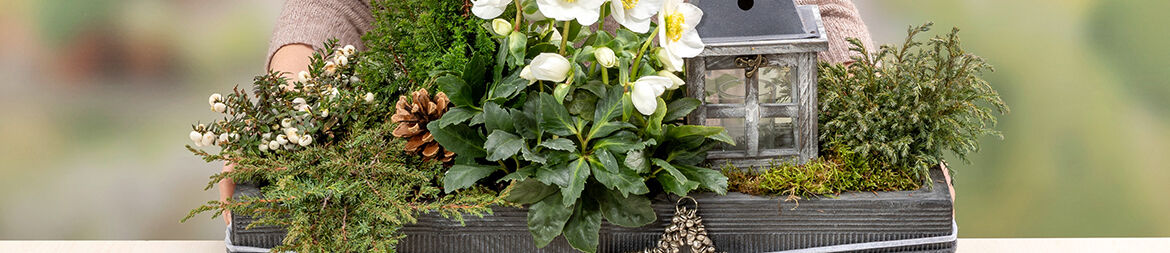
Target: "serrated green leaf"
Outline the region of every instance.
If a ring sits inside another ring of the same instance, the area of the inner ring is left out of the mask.
[[[495,130],[488,136],[484,146],[486,149],[487,155],[486,159],[490,161],[497,161],[514,156],[524,145],[524,141],[519,136],[500,130]]]
[[[636,128],[632,124],[625,122],[615,121],[610,122],[603,122],[599,124],[596,124],[592,127],[587,135],[586,140],[590,140],[607,136],[612,133],[619,130],[629,128]]]
[[[607,149],[616,153],[624,153],[630,150],[640,149],[644,148],[644,145],[638,137],[629,131],[618,131],[616,133],[592,142],[592,147],[594,150],[599,149]]]
[[[657,166],[664,169],[656,175],[658,180],[666,191],[681,196],[685,196],[692,190],[696,189],[699,185],[699,183],[694,181],[688,180],[687,177],[671,164],[661,159],[654,158],[650,160]]]
[[[520,77],[519,76],[519,71],[515,71],[515,72],[501,80],[492,87],[489,98],[490,100],[506,104],[506,101],[513,98],[529,85],[529,81]]]
[[[480,112],[471,108],[463,107],[455,107],[444,113],[442,117],[437,121],[440,128],[449,126],[450,125],[462,123],[466,121],[475,115]]]
[[[535,179],[531,178],[520,182],[513,188],[509,195],[505,197],[505,200],[513,203],[524,204],[533,204],[538,202],[553,194],[557,193],[558,189],[557,187],[542,183]]]
[[[444,191],[448,193],[474,185],[477,181],[486,177],[499,169],[498,166],[472,165],[460,164],[456,164],[449,169],[445,174],[444,178]]]
[[[474,92],[470,86],[462,79],[453,75],[446,75],[436,79],[435,81],[441,91],[445,93],[453,104],[455,104],[458,108],[459,106],[472,107],[477,106],[476,102],[478,98],[474,96]]]
[[[446,149],[456,153],[460,156],[474,157],[484,157],[487,151],[483,148],[485,139],[479,132],[465,125],[452,125],[445,127],[438,127],[438,123],[433,121],[426,126],[436,141]]]
[[[569,185],[570,177],[572,176],[571,171],[567,168],[566,163],[554,163],[550,161],[548,164],[537,169],[535,173],[535,178],[547,184],[556,185],[563,187],[567,187]]]
[[[486,102],[483,106],[484,120],[486,131],[491,132],[495,130],[502,130],[508,132],[513,132],[515,128],[512,115],[504,108],[493,102]]]
[[[567,206],[577,201],[580,197],[584,189],[585,183],[590,176],[591,170],[587,157],[580,157],[566,164],[566,169],[570,172],[568,185],[561,188],[561,192],[563,197],[563,205]]]
[[[514,180],[522,180],[530,177],[534,175],[536,170],[540,167],[536,164],[531,164],[506,175],[500,179],[496,181],[497,183],[509,181]]]
[[[721,195],[725,195],[727,192],[728,182],[728,178],[719,171],[711,169],[688,165],[678,164],[675,167],[690,180],[696,181],[704,188],[712,191]]]
[[[593,122],[608,122],[621,115],[622,106],[621,105],[621,101],[623,94],[622,90],[617,88],[609,89],[597,102],[593,117]]]
[[[667,122],[673,121],[681,119],[685,117],[695,109],[699,107],[703,103],[699,100],[694,98],[689,98],[674,99],[667,107],[667,113],[663,120]]]
[[[544,156],[533,151],[526,147],[522,147],[521,152],[521,159],[532,162],[542,164],[546,164],[547,160]]]
[[[567,136],[575,134],[578,131],[573,123],[572,119],[565,107],[559,103],[550,95],[546,93],[541,93],[540,96],[542,111],[542,117],[541,126],[546,132],[561,136]]]
[[[562,205],[562,199],[560,194],[553,194],[536,203],[530,206],[527,218],[529,231],[533,236],[535,244],[538,248],[542,248],[546,246],[556,237],[561,234],[565,225],[574,211],[573,206],[566,206]]]
[[[645,173],[649,172],[650,165],[647,161],[642,149],[638,149],[636,150],[631,150],[626,153],[626,157],[624,160],[624,164],[628,167],[639,173]]]
[[[618,226],[629,227],[640,227],[651,223],[657,220],[657,216],[649,201],[646,197],[639,195],[620,195],[613,191],[601,189],[596,191],[597,193],[592,195],[598,196],[598,201],[602,214],[608,222]]]
[[[645,183],[643,178],[631,169],[621,167],[620,165],[613,171],[608,171],[602,168],[601,162],[597,162],[592,165],[594,178],[609,189],[613,189],[620,192],[624,196],[634,194],[632,195],[647,194],[649,190]]]
[[[540,146],[555,150],[568,151],[573,151],[577,148],[573,141],[565,138],[559,138],[547,140],[541,143]]]
[[[578,203],[572,215],[566,224],[563,233],[566,239],[573,248],[585,252],[596,252],[597,250],[602,214],[598,209],[598,205],[586,198],[582,198]]]

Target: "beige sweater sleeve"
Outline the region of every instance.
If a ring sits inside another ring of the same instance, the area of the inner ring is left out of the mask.
[[[336,38],[341,45],[354,45],[359,50],[365,50],[361,38],[371,27],[373,20],[369,2],[365,0],[287,0],[279,16],[270,41],[265,68],[269,66],[272,57],[276,50],[283,46],[291,44],[306,44],[318,50],[329,39]]]
[[[819,6],[829,42],[829,50],[818,55],[822,61],[837,63],[841,63],[851,61],[851,55],[855,55],[848,49],[852,46],[845,38],[858,38],[867,49],[874,49],[872,39],[864,22],[861,18],[857,9],[850,0],[794,0],[797,5],[807,5],[814,4]]]

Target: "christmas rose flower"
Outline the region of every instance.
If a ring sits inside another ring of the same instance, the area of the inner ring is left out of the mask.
[[[687,58],[696,56],[703,51],[704,45],[699,36],[695,28],[702,18],[703,12],[697,7],[691,4],[682,2],[682,0],[665,0],[663,7],[658,16],[659,27],[658,36],[660,45],[666,49],[665,57],[670,59],[663,62],[665,66],[666,62],[675,63],[680,63],[682,58]],[[677,71],[681,71],[681,64],[675,64]]]
[[[561,55],[554,53],[541,53],[533,59],[530,65],[532,75],[535,79],[556,82],[561,82],[565,80],[570,70],[571,66],[569,61]]]
[[[657,48],[655,55],[657,60],[663,65],[664,69],[673,72],[678,72],[682,71],[683,61],[681,57],[677,57],[672,54],[664,48]]]
[[[674,74],[670,71],[664,70],[662,70],[658,72],[657,73],[658,76],[665,77],[671,80],[672,81],[670,86],[666,87],[667,90],[673,90],[685,85],[685,81],[680,78]]]
[[[657,108],[658,104],[657,100],[658,96],[662,95],[668,86],[671,86],[672,81],[668,78],[659,76],[644,76],[635,81],[631,93],[631,99],[636,109],[644,115],[652,115]]]
[[[580,24],[586,26],[594,24],[599,18],[601,5],[607,0],[536,0],[540,12],[546,16],[561,21],[576,20]]]
[[[519,75],[521,78],[529,81],[529,85],[536,82],[537,80],[532,74],[531,70],[531,66],[525,66],[521,71]]]
[[[512,3],[512,0],[471,0],[472,6],[471,10],[474,15],[480,18],[485,19],[490,19],[495,18],[504,12],[507,7]]]
[[[657,13],[662,6],[662,0],[616,0],[610,2],[611,17],[618,23],[630,30],[639,33],[644,33],[648,31],[650,22],[653,15]]]

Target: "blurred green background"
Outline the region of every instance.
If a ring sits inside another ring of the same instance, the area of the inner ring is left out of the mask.
[[[177,223],[190,209],[217,196],[216,191],[200,191],[219,165],[204,163],[184,150],[190,123],[215,117],[205,106],[207,93],[226,91],[237,84],[247,87],[253,75],[262,72],[268,40],[282,1],[175,0],[17,0],[0,2],[0,134],[0,239],[222,239],[223,222],[202,216],[184,224]],[[957,213],[962,237],[1021,237],[1170,236],[1170,198],[1162,196],[1170,187],[1170,46],[1170,18],[1168,1],[1016,0],[910,1],[912,0],[856,1],[877,43],[900,43],[908,26],[933,21],[936,35],[959,25],[967,49],[987,58],[999,70],[986,76],[1012,107],[1012,113],[1000,119],[1005,139],[985,138],[982,152],[971,157],[971,164],[953,161],[958,194]]]

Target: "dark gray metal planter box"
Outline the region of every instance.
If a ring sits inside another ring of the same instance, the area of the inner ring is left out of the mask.
[[[756,196],[734,193],[723,196],[707,193],[693,195],[700,204],[699,213],[720,252],[769,252],[858,243],[947,236],[953,233],[952,202],[940,170],[935,169],[930,172],[935,186],[912,191],[844,193],[835,198],[818,198],[784,202],[784,198]],[[543,249],[535,248],[526,224],[526,210],[517,208],[494,208],[494,214],[482,218],[466,217],[466,226],[433,214],[421,215],[418,223],[402,228],[407,237],[399,244],[399,252],[575,252],[561,236]],[[601,232],[599,252],[627,252],[639,250],[654,245],[673,215],[675,197],[659,196],[654,206],[659,216],[659,221],[640,228],[625,228],[604,223]],[[229,236],[235,245],[271,248],[282,241],[283,233],[280,229],[271,227],[242,230],[250,221],[249,217],[234,214],[232,231]],[[943,242],[891,248],[870,249],[862,252],[954,252],[955,240]],[[235,196],[259,194],[258,188],[251,185],[239,185]]]

